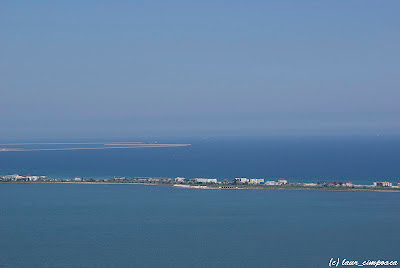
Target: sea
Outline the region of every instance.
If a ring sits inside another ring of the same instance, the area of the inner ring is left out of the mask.
[[[385,180],[395,183],[400,182],[400,137],[380,137],[237,137],[155,138],[128,140],[149,143],[191,144],[191,146],[171,148],[147,148],[125,149],[56,151],[0,152],[0,175],[15,174],[43,175],[58,178],[71,178],[78,176],[89,178],[109,178],[115,176],[138,177],[157,177],[216,178],[220,180],[226,179],[231,180],[236,177],[261,178],[275,180],[283,177],[294,182],[343,181],[350,181],[356,184],[370,184],[374,181]],[[73,145],[57,144],[43,145],[34,144],[21,146],[26,149],[44,148],[87,147],[99,145]],[[111,140],[103,140],[75,140],[72,142],[110,142]],[[19,148],[14,145],[0,146],[4,148]],[[71,140],[55,140],[59,142],[71,142]],[[123,142],[127,140],[112,140],[114,142]]]
[[[4,182],[0,187],[0,267],[329,267],[333,261],[353,260],[361,262],[371,260],[394,260],[400,262],[400,192],[345,192],[290,190],[218,190],[178,189],[173,187],[149,185],[18,184]],[[0,174],[28,174],[67,178],[77,176],[99,178],[108,178],[113,176],[196,177],[216,178],[220,180],[240,177],[274,179],[284,177],[291,181],[349,181],[367,185],[377,180],[387,180],[393,183],[400,182],[400,139],[395,137],[212,137],[190,138],[143,139],[144,142],[191,143],[187,147],[59,151],[0,152]]]

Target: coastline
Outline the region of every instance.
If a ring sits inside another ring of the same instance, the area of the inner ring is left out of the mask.
[[[196,185],[191,185],[171,183],[149,183],[127,182],[101,182],[103,181],[95,182],[90,182],[84,181],[80,182],[76,181],[37,181],[33,182],[23,181],[0,181],[0,184],[71,184],[94,185],[137,185],[158,186],[173,187],[179,189],[206,190],[282,190],[305,191],[324,191],[347,192],[400,192],[400,188],[374,188],[370,187],[366,188],[350,187],[338,187],[332,186],[322,187],[316,187],[292,185],[271,186],[265,185],[229,185],[227,189],[225,185],[216,184]]]

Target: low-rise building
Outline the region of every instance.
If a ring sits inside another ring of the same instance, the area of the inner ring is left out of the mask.
[[[78,182],[82,181],[82,178],[78,176],[79,177],[76,177],[75,176],[74,181],[78,181]]]
[[[372,184],[376,187],[392,187],[392,183],[390,182],[384,181],[382,182],[375,182]]]
[[[125,181],[126,179],[126,177],[115,177],[117,176],[113,177],[113,180],[116,181]]]
[[[158,178],[158,181],[161,182],[166,183],[171,181],[171,178]]]
[[[21,179],[24,177],[17,174],[12,174],[14,175],[8,175],[4,176],[5,179],[14,180],[14,181],[17,180]]]
[[[345,186],[350,187],[354,186],[353,185],[352,182],[346,182]]]
[[[28,179],[30,181],[38,181],[40,177],[38,176],[29,176]]]
[[[185,178],[181,177],[176,177],[175,180],[175,182],[184,182],[185,180]]]
[[[383,181],[383,186],[390,187],[392,187],[392,183],[390,182],[385,181],[384,183]]]
[[[143,182],[149,182],[149,179],[151,178],[145,177],[136,177],[132,179],[133,181],[145,183]]]
[[[218,182],[217,179],[200,178],[199,178],[195,178],[195,182],[200,183],[216,183]]]
[[[282,178],[281,178],[277,181],[281,184],[288,184],[288,181],[286,179]]]
[[[25,175],[23,175],[22,178],[24,181],[30,181],[30,179],[31,175],[29,174]]]
[[[250,179],[249,183],[252,184],[264,184],[264,179],[260,179],[254,178],[252,179]]]

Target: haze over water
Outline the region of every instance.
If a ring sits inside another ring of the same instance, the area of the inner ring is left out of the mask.
[[[1,135],[3,139],[116,137],[148,136],[289,135],[400,135],[398,116],[400,112],[399,99],[400,36],[398,32],[400,2],[395,0],[388,0],[383,3],[371,0],[353,1],[240,1],[164,1],[154,0],[149,2],[125,1],[98,2],[66,1],[25,3],[2,1],[0,16],[2,31],[0,38],[0,86],[2,100]]]
[[[86,143],[109,142],[114,145],[81,144],[79,151],[70,144],[22,145],[27,151],[6,151],[0,144],[0,174],[41,175],[59,178],[85,177],[108,178],[115,176],[138,177],[200,177],[232,180],[236,177],[276,179],[283,177],[291,182],[350,181],[356,184],[371,184],[376,181],[400,182],[400,52],[400,0],[312,1],[275,0],[195,1],[9,1],[0,2],[0,142],[77,142]],[[366,260],[399,260],[400,192],[350,192],[265,190],[194,190],[160,186],[128,185],[17,183],[0,183],[0,267],[327,267],[331,258]],[[139,148],[129,143],[136,141],[157,144],[189,144],[191,146]]]

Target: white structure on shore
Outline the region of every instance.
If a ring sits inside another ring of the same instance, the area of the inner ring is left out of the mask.
[[[278,181],[279,184],[287,184],[288,182],[286,179],[282,178],[281,177]]]
[[[9,175],[3,176],[3,178],[8,179],[14,180],[21,179],[24,177],[17,174],[12,174],[14,175]]]
[[[184,182],[185,180],[185,178],[181,177],[176,177],[175,180],[175,182]]]
[[[199,178],[195,178],[194,180],[198,183],[216,183],[218,182],[217,179],[200,178]]]
[[[79,182],[83,180],[82,179],[81,177],[75,177],[74,180],[75,181]]]
[[[40,177],[38,176],[28,176],[28,180],[31,181],[38,181]]]
[[[283,185],[288,184],[288,181],[286,179],[282,178],[281,178],[277,181],[267,181],[263,184],[272,186]]]
[[[375,182],[372,184],[376,187],[392,187],[392,183],[390,182],[384,181],[382,182]]]
[[[44,176],[39,176],[23,175],[23,176],[16,174],[12,174],[14,175],[10,175],[0,176],[0,177],[8,180],[17,181],[17,180],[30,181],[32,182],[37,181],[41,179],[45,179],[48,177]]]

